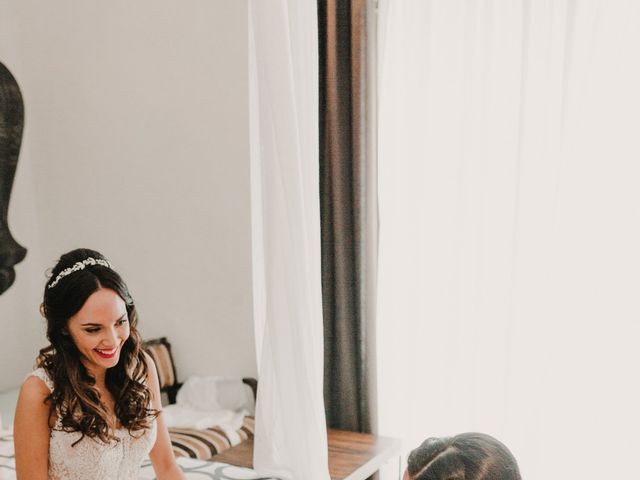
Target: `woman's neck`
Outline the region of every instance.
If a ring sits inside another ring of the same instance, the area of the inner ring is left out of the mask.
[[[87,365],[83,363],[85,368],[91,377],[95,378],[95,385],[100,388],[106,386],[106,381],[105,383],[106,375],[106,368],[97,368],[92,365]]]

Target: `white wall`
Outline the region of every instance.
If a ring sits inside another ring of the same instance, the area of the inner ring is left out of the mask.
[[[184,380],[189,374],[256,375],[252,318],[247,89],[247,6],[245,1],[201,0],[182,2],[169,0],[56,2],[0,0],[0,58],[19,81],[26,104],[25,136],[9,213],[12,234],[29,250],[27,259],[18,266],[16,284],[0,297],[0,390],[16,385],[30,368],[38,347],[43,346],[43,323],[37,312],[46,271],[60,254],[79,245],[100,250],[110,258],[127,282],[139,307],[143,337],[168,336],[174,345],[179,374]]]

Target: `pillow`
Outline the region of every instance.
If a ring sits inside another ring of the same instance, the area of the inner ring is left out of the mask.
[[[164,336],[160,338],[144,341],[142,347],[151,357],[155,364],[158,375],[160,390],[163,397],[162,402],[163,405],[175,403],[177,392],[182,385],[177,380],[176,370],[171,350],[171,345]]]
[[[159,381],[160,389],[164,390],[175,385],[176,383],[176,372],[171,350],[171,346],[165,337],[162,338],[150,340],[143,342],[143,349],[153,358],[157,370]]]
[[[243,380],[212,376],[203,377],[197,376],[191,376],[185,382],[177,395],[177,403],[183,405],[191,407],[197,410],[209,412],[223,410],[239,411],[245,410],[253,415],[255,411],[255,402],[252,389]]]

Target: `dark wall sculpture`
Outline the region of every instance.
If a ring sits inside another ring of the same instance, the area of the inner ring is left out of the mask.
[[[6,67],[0,62],[0,294],[6,291],[13,283],[15,279],[15,271],[13,267],[24,259],[27,250],[18,244],[11,235],[8,225],[8,212],[9,202],[20,150],[24,121],[24,113],[23,102],[19,87],[15,79]]]

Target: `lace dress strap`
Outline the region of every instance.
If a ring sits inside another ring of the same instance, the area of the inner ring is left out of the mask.
[[[54,387],[53,382],[44,368],[41,367],[36,369],[28,375],[25,379],[33,376],[38,378],[42,380],[50,391],[53,392]]]

